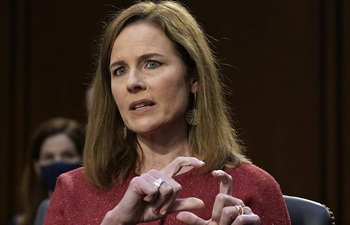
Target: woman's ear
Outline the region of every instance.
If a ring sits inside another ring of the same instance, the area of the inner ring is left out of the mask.
[[[190,86],[190,92],[192,93],[196,93],[197,90],[198,80],[194,75],[192,78],[191,76],[190,83],[191,81]]]

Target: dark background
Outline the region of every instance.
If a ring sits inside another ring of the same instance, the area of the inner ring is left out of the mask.
[[[222,71],[227,77],[226,83],[233,92],[227,98],[231,105],[236,128],[247,147],[247,153],[253,162],[273,175],[279,183],[284,194],[300,196],[321,202],[331,208],[339,224],[350,225],[350,177],[349,173],[350,147],[350,17],[350,1],[342,0],[241,0],[191,1],[182,1],[189,7],[211,38],[216,54],[223,64]],[[50,0],[9,0],[0,2],[0,109],[0,224],[6,224],[18,208],[17,192],[30,133],[44,120],[58,116],[70,117],[86,123],[85,98],[85,91],[94,69],[96,40],[101,31],[102,21],[106,15],[116,10],[130,5],[131,1],[92,0],[86,1]],[[267,207],[274,202],[266,202]]]

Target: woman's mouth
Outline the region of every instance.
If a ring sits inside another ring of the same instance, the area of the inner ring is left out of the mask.
[[[155,105],[155,103],[151,101],[147,100],[147,101],[144,100],[142,101],[133,102],[130,106],[129,109],[132,110],[140,110],[145,108],[148,107]]]

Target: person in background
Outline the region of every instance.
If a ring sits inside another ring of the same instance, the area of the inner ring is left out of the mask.
[[[84,143],[84,130],[80,123],[74,120],[66,118],[53,118],[41,124],[34,132],[31,138],[29,147],[27,160],[22,181],[21,192],[20,198],[23,208],[23,212],[13,218],[11,224],[16,225],[29,225],[34,224],[35,217],[39,208],[46,209],[49,202],[53,191],[55,187],[57,177],[61,174],[77,168],[82,165],[82,155]],[[46,211],[42,209],[40,212],[42,219]],[[42,221],[36,221],[35,224],[42,224]]]
[[[217,63],[204,33],[194,18],[184,6],[175,1],[137,2],[130,7],[117,13],[106,28],[102,40],[99,59],[94,81],[93,107],[89,116],[86,142],[84,150],[84,167],[61,175],[58,180],[45,220],[45,225],[61,224],[70,225],[96,224],[109,225],[157,224],[228,225],[289,225],[290,221],[282,193],[276,181],[270,174],[251,163],[244,154],[229,117],[229,111],[224,100],[223,87],[218,72]]]

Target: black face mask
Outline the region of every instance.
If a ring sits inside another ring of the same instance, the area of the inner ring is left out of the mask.
[[[49,165],[43,166],[40,167],[41,173],[41,178],[44,186],[49,190],[53,191],[55,187],[58,176],[61,175],[61,174],[80,167],[82,163],[75,163],[71,164],[62,162],[53,162],[55,163]]]

